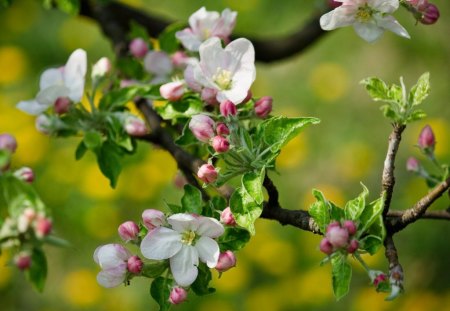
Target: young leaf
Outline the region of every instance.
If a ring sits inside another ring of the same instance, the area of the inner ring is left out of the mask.
[[[332,258],[331,262],[332,268],[332,281],[333,291],[335,296],[338,301],[347,294],[349,290],[352,273],[351,265],[347,261],[347,256],[343,255],[339,255]]]
[[[101,147],[97,154],[97,161],[100,169],[104,176],[110,180],[110,185],[113,189],[116,186],[118,177],[120,174],[122,168],[121,164],[121,160],[122,154],[119,148],[113,143],[107,140]]]
[[[248,230],[252,236],[255,234],[254,222],[261,215],[262,211],[262,206],[256,204],[250,196],[244,191],[243,192],[241,188],[237,188],[230,198],[230,207],[238,225]]]
[[[31,258],[31,265],[29,269],[25,273],[28,279],[33,285],[37,291],[42,292],[44,288],[47,275],[47,261],[44,252],[39,248],[33,248]]]
[[[364,85],[371,98],[375,101],[388,101],[391,99],[388,95],[389,91],[388,87],[384,81],[376,77],[370,77],[361,81],[360,83]]]
[[[226,227],[224,233],[219,237],[218,242],[222,251],[229,250],[235,251],[240,249],[244,247],[246,243],[250,240],[250,235],[248,231],[240,228],[234,227]]]
[[[183,23],[176,23],[170,25],[160,34],[158,38],[161,50],[162,50],[168,53],[173,53],[177,51],[179,47],[179,42],[175,35],[176,32],[185,28],[185,24]]]
[[[369,253],[369,254],[374,255],[382,245],[384,241],[380,239],[380,237],[372,235],[369,235],[364,237],[364,238],[360,240],[360,248],[363,249]]]
[[[344,209],[345,213],[345,219],[350,220],[358,220],[359,217],[364,210],[365,206],[365,201],[369,193],[368,189],[364,186],[366,185],[361,184],[363,188],[363,192],[356,198],[347,202]]]
[[[330,218],[329,207],[328,203],[323,195],[319,190],[313,189],[313,194],[317,201],[312,204],[310,208],[309,213],[319,227],[321,232],[325,232],[325,230],[327,226],[330,222]]]
[[[361,230],[357,231],[363,232],[367,231],[367,230],[381,215],[383,210],[384,202],[384,193],[381,197],[367,205],[366,206],[359,219],[360,220],[360,224]]]
[[[155,107],[155,109],[161,117],[165,120],[170,120],[180,118],[187,118],[200,113],[203,111],[203,104],[200,100],[191,98],[186,100],[174,102],[168,102],[164,105]]]
[[[87,149],[94,150],[100,147],[102,143],[102,137],[100,133],[95,131],[89,131],[87,132],[86,132],[83,139],[84,145]]]
[[[209,284],[212,278],[210,269],[204,263],[200,263],[198,267],[198,275],[196,279],[192,285],[191,286],[192,289],[196,295],[201,296],[213,293],[215,292],[215,289],[209,287]]]
[[[242,189],[245,190],[248,195],[259,205],[264,201],[262,185],[265,171],[263,170],[258,174],[251,172],[245,173],[242,178]]]
[[[157,277],[159,278],[154,279],[151,285],[150,289],[150,293],[153,298],[158,304],[160,308],[159,310],[161,311],[165,311],[169,310],[171,305],[169,301],[170,291],[170,280],[166,278],[162,277]]]
[[[81,141],[78,145],[75,152],[75,158],[77,161],[81,159],[85,154],[88,149],[87,148],[84,143],[84,141]]]
[[[196,214],[200,215],[202,212],[202,204],[203,206],[202,196],[201,192],[195,187],[189,184],[188,184],[184,186],[184,194],[181,200],[182,207],[185,212]]]
[[[141,274],[146,277],[151,278],[156,278],[160,276],[168,267],[169,263],[168,260],[163,260],[161,261],[156,261],[146,262],[143,267],[142,270]]]
[[[429,94],[430,92],[429,72],[426,72],[419,78],[417,83],[411,88],[409,95],[409,101],[412,106],[416,106],[422,103]]]

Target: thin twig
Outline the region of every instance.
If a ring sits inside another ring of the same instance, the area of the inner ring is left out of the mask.
[[[391,283],[393,283],[403,289],[403,284],[404,276],[403,269],[399,261],[398,256],[397,250],[395,246],[392,234],[388,233],[386,237],[384,242],[385,250],[385,256],[389,263],[389,274]]]
[[[422,216],[418,219],[425,219],[444,220],[450,220],[450,212],[445,210],[442,211],[427,211],[421,215]],[[387,217],[392,218],[402,218],[404,215],[405,211],[395,210],[390,210],[388,213]],[[397,219],[394,221],[398,221]]]

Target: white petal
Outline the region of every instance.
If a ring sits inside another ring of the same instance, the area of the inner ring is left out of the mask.
[[[369,0],[368,2],[369,6],[378,11],[384,13],[392,13],[398,9],[399,7],[399,1],[397,0]]]
[[[149,259],[160,260],[169,258],[173,256],[178,252],[179,252],[182,246],[180,234],[177,232],[168,228],[162,227],[154,229],[147,234],[142,241],[140,246],[142,254]]]
[[[354,24],[354,29],[359,36],[368,42],[373,42],[376,40],[383,34],[384,30],[375,24],[373,23],[358,23],[358,22]]]
[[[337,28],[344,27],[353,24],[355,21],[355,13],[352,9],[352,7],[339,7],[334,10],[327,13],[321,16],[320,21],[320,25],[323,30],[333,30]]]
[[[201,261],[206,263],[209,268],[214,268],[216,265],[219,257],[220,251],[219,247],[216,241],[208,237],[204,236],[202,236],[196,243],[195,247],[197,250]]]
[[[33,100],[24,101],[20,101],[17,105],[16,107],[20,110],[21,110],[31,115],[38,115],[47,110],[49,106],[40,104],[40,103],[33,99]]]
[[[190,28],[186,28],[186,29],[176,32],[176,37],[182,44],[185,48],[191,51],[198,51],[200,45],[201,45],[202,41],[194,34]]]
[[[148,52],[144,59],[144,68],[149,72],[158,76],[166,76],[171,73],[173,69],[173,65],[171,60],[167,53],[160,51],[152,51]]]
[[[201,236],[206,236],[211,238],[215,238],[218,237],[224,233],[224,228],[222,224],[217,220],[213,218],[207,217],[200,217],[198,221],[199,225],[197,230],[196,231],[197,234]]]
[[[83,95],[84,89],[85,78],[87,67],[87,56],[85,51],[81,49],[77,49],[71,54],[65,67],[64,68],[64,73],[63,73],[65,85],[69,88],[70,92],[68,97],[75,102],[80,102]]]
[[[197,229],[199,225],[198,221],[198,217],[196,217],[190,214],[182,213],[178,213],[180,214],[175,214],[169,217],[167,221],[172,227],[175,231],[182,233],[186,231],[197,231]]]
[[[42,105],[47,107],[53,106],[57,98],[61,97],[65,97],[69,96],[70,91],[66,86],[62,85],[54,85],[40,91],[36,96],[36,101],[40,103]]]
[[[197,249],[194,247],[186,245],[183,245],[182,249],[174,256],[170,260],[170,268],[174,278],[177,284],[181,286],[186,287],[190,285],[194,282],[197,277],[198,273],[198,268],[197,268],[199,261]]]
[[[98,273],[97,276],[97,282],[102,286],[106,288],[110,288],[115,287],[119,285],[124,282],[126,276],[127,266],[127,265],[124,261],[122,264],[114,269],[110,269],[104,270]]]
[[[410,36],[404,27],[392,16],[388,16],[377,19],[377,24],[381,27],[391,31],[400,36],[403,37],[410,39]]]
[[[40,90],[42,90],[51,86],[56,85],[64,85],[63,74],[63,70],[64,69],[61,68],[57,69],[49,69],[43,72],[40,78]]]
[[[129,259],[133,255],[125,248],[119,244],[108,244],[98,247],[94,253],[94,260],[99,264],[102,269],[111,269],[116,268]]]

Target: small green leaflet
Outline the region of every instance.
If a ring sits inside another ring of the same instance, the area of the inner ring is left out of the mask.
[[[342,298],[348,293],[350,285],[352,274],[352,270],[351,266],[347,261],[347,256],[340,254],[335,256],[331,259],[332,271],[332,281],[333,291],[336,298],[338,301]]]
[[[171,305],[169,301],[170,290],[172,281],[168,279],[163,277],[157,277],[159,278],[154,279],[151,285],[150,289],[150,293],[151,295],[158,304],[160,308],[159,310],[161,311],[165,311],[169,310]]]
[[[33,248],[31,259],[32,264],[29,269],[25,271],[26,276],[33,285],[37,291],[42,292],[44,288],[47,275],[47,261],[44,252],[39,248]]]
[[[181,200],[182,207],[184,212],[189,213],[191,213],[201,215],[202,213],[202,205],[203,207],[202,195],[200,191],[195,187],[189,184],[188,184],[184,186],[184,194]]]

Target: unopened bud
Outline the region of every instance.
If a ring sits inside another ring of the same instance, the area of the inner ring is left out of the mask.
[[[13,153],[16,151],[17,147],[17,142],[15,138],[11,135],[7,133],[3,133],[5,134],[0,134],[0,150],[7,150],[11,153]]]
[[[429,3],[426,7],[422,12],[422,16],[420,20],[419,20],[422,24],[429,25],[436,23],[440,16],[440,14],[439,10],[436,5]]]
[[[34,220],[36,216],[36,213],[34,209],[27,207],[29,208],[25,208],[21,215],[18,217],[17,224],[17,229],[22,233],[26,232]]]
[[[143,136],[147,134],[148,134],[148,129],[146,124],[142,119],[135,117],[129,117],[125,122],[124,130],[131,136]]]
[[[199,179],[206,183],[211,183],[215,182],[218,176],[218,173],[214,166],[210,164],[203,164],[199,169],[197,175]]]
[[[332,245],[336,248],[341,248],[347,245],[349,236],[349,234],[347,230],[343,228],[339,227],[333,227],[328,230],[327,231],[326,236]]]
[[[407,171],[414,172],[418,172],[420,168],[420,164],[418,160],[417,159],[413,157],[409,157],[407,161],[406,166]]]
[[[154,209],[147,209],[143,211],[142,216],[143,221],[144,225],[147,229],[152,230],[165,224],[166,219],[164,213],[158,210]]]
[[[32,262],[30,254],[29,254],[26,252],[22,252],[15,256],[14,261],[14,262],[18,269],[23,270],[21,271],[26,270],[30,268]]]
[[[212,139],[212,143],[211,143],[214,150],[219,153],[223,153],[228,151],[230,146],[228,139],[218,135],[219,136],[216,136]]]
[[[354,239],[350,241],[350,243],[347,248],[347,252],[351,254],[352,254],[357,250],[359,246],[359,242],[355,239]]]
[[[236,258],[233,252],[229,250],[219,254],[219,256],[217,264],[215,268],[216,270],[220,272],[224,272],[236,266]]]
[[[181,81],[173,81],[175,82],[171,82],[161,85],[160,89],[160,93],[162,97],[170,101],[178,101],[183,96],[184,92],[184,83]]]
[[[386,274],[382,273],[383,274],[380,274],[374,278],[373,283],[375,287],[378,287],[379,284],[387,281],[387,277]]]
[[[181,51],[176,51],[171,57],[173,65],[177,67],[185,67],[189,59],[189,57],[185,52]]]
[[[121,238],[124,242],[135,241],[139,240],[138,239],[139,233],[139,228],[137,224],[135,222],[131,221],[127,221],[123,223],[118,227],[118,233]]]
[[[51,121],[48,116],[44,114],[40,114],[36,119],[35,122],[35,126],[38,131],[44,134],[49,135],[51,132]]]
[[[426,125],[421,131],[419,135],[418,142],[419,147],[422,149],[427,149],[433,151],[436,143],[434,134],[432,128],[428,125]]]
[[[186,300],[187,298],[187,292],[184,288],[180,287],[173,287],[171,291],[169,297],[169,301],[170,303],[175,305],[180,304]]]
[[[146,42],[141,38],[136,38],[132,40],[129,45],[129,50],[132,55],[137,58],[144,58],[148,51],[148,46]]]
[[[334,221],[330,223],[329,224],[326,229],[326,233],[328,233],[330,229],[331,229],[335,227],[339,227],[341,226],[339,221]]]
[[[347,229],[347,230],[350,235],[354,235],[356,233],[357,229],[356,224],[353,222],[355,221],[347,220],[343,222],[343,227]]]
[[[218,123],[216,127],[216,131],[218,135],[225,136],[229,135],[230,133],[230,131],[226,124],[222,123]]]
[[[235,104],[229,100],[226,100],[220,104],[220,111],[221,115],[225,117],[238,115],[237,114],[237,109]]]
[[[67,97],[58,97],[55,102],[54,105],[54,110],[56,114],[61,115],[68,112],[70,107],[72,103],[70,99]]]
[[[210,105],[216,105],[219,103],[216,98],[217,92],[217,90],[212,88],[203,88],[201,92],[201,99],[205,102]]]
[[[333,9],[334,9],[342,5],[342,2],[338,2],[333,0],[328,0],[327,2],[329,7]]]
[[[101,57],[93,66],[91,75],[92,77],[92,79],[99,78],[104,76],[108,74],[111,70],[112,66],[110,60],[106,57]]]
[[[320,251],[321,251],[326,254],[329,255],[333,252],[333,246],[327,238],[323,238],[320,243],[320,247],[319,245]]]
[[[203,142],[207,142],[212,138],[214,137],[214,130],[215,122],[208,116],[201,114],[197,115],[192,116],[189,126],[190,129],[194,135],[198,140]]]
[[[220,221],[224,224],[230,226],[234,226],[236,225],[236,221],[231,211],[230,207],[226,207],[221,213],[220,217]]]
[[[28,183],[32,183],[34,180],[34,173],[32,169],[28,167],[23,167],[14,172],[14,176],[18,177],[17,178],[22,180]]]
[[[52,221],[44,216],[39,216],[39,214],[34,224],[35,228],[35,233],[38,238],[42,238],[46,236],[51,233],[52,227]]]
[[[264,96],[257,101],[256,102],[254,107],[255,113],[258,117],[262,118],[266,118],[270,113],[272,110],[272,104],[273,100],[272,97],[268,96]]]
[[[143,263],[141,259],[137,256],[133,256],[129,258],[127,262],[127,267],[128,271],[134,274],[140,274],[141,272],[143,267]]]

